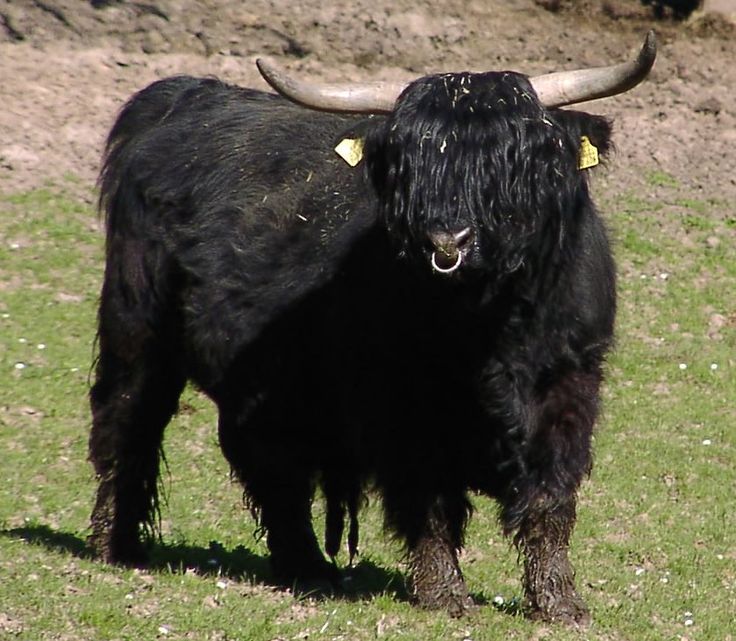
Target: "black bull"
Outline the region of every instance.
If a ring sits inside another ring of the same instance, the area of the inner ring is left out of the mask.
[[[512,73],[432,75],[410,84],[388,116],[337,115],[305,109],[272,94],[229,86],[214,79],[170,78],[149,86],[127,102],[110,135],[100,185],[107,226],[107,259],[99,313],[99,355],[91,397],[93,418],[89,453],[99,479],[90,543],[109,562],[140,563],[146,558],[140,531],[155,524],[161,438],[187,380],[192,380],[218,405],[220,445],[266,533],[274,574],[285,579],[338,580],[335,566],[325,560],[312,528],[310,506],[317,486],[327,503],[326,550],[334,558],[348,519],[351,556],[357,545],[357,512],[368,488],[381,496],[388,528],[407,545],[410,597],[419,604],[460,613],[472,605],[456,558],[472,508],[469,495],[479,492],[497,499],[502,527],[523,552],[526,607],[531,616],[583,624],[589,615],[576,591],[567,552],[576,512],[576,491],[591,466],[591,436],[598,409],[603,359],[613,340],[616,278],[606,231],[589,195],[587,173],[577,165],[584,135],[604,154],[609,146],[610,124],[600,116],[542,107],[526,77]],[[333,151],[342,139],[359,140],[359,163],[353,168]]]

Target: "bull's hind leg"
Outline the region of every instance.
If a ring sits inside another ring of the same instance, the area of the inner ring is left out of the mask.
[[[325,559],[312,526],[311,508],[314,489],[314,472],[305,464],[309,458],[304,452],[310,445],[301,442],[296,435],[284,433],[282,425],[265,406],[248,413],[247,421],[241,409],[237,420],[221,410],[219,430],[221,447],[233,470],[243,485],[251,507],[266,532],[266,539],[271,557],[271,565],[277,579],[285,583],[300,582],[314,582],[335,587],[340,579],[337,569]]]
[[[544,392],[537,408],[538,425],[527,449],[527,477],[515,486],[525,489],[504,507],[503,516],[507,530],[517,529],[516,542],[524,557],[524,582],[527,610],[531,618],[582,626],[590,623],[588,607],[575,589],[575,574],[568,557],[568,548],[576,517],[576,493],[583,476],[589,472],[591,464],[591,437],[598,406],[599,374],[577,372],[562,376]]]
[[[339,581],[339,573],[334,565],[326,561],[321,551],[312,526],[311,511],[312,489],[308,479],[291,479],[285,484],[275,478],[265,479],[265,484],[261,486],[261,482],[249,485],[251,495],[260,507],[261,521],[267,532],[267,541],[274,573],[280,580],[289,581],[326,582],[329,586],[336,587]]]
[[[91,518],[92,532],[88,540],[94,549],[106,562],[137,565],[146,562],[146,553],[140,539],[141,526],[154,527],[158,504],[157,487],[161,442],[164,428],[175,411],[185,381],[183,376],[159,354],[134,352],[122,358],[107,350],[105,337],[101,335],[101,351],[96,372],[96,381],[91,392],[93,423],[89,443],[89,457],[94,466],[99,482],[96,501]]]

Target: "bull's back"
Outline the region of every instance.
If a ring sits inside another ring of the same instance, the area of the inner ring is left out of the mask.
[[[358,117],[320,113],[296,106],[276,95],[226,84],[216,79],[178,76],[153,83],[134,96],[123,108],[108,137],[101,179],[101,199],[108,216],[112,215],[110,201],[118,197],[120,188],[135,188],[149,214],[162,214],[177,210],[180,216],[197,216],[202,220],[214,210],[234,207],[240,209],[245,221],[285,227],[298,216],[312,220],[324,215],[328,205],[345,198],[361,169],[351,169],[333,150],[344,134],[362,122]]]

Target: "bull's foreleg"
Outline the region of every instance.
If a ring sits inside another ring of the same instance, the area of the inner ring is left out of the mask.
[[[386,495],[387,518],[390,526],[406,539],[408,548],[409,590],[411,600],[421,607],[432,609],[443,609],[453,616],[460,616],[472,608],[473,604],[460,568],[457,555],[462,543],[463,532],[468,513],[468,506],[464,496],[436,498],[428,501],[420,494],[412,498],[411,493],[402,495],[402,505],[397,504],[394,496]]]
[[[583,626],[590,622],[589,610],[575,588],[574,571],[568,557],[568,548],[576,517],[576,493],[582,478],[589,472],[591,464],[590,442],[597,411],[600,374],[576,372],[562,376],[541,395],[534,413],[538,422],[526,447],[524,474],[514,486],[521,491],[503,510],[506,531],[517,530],[516,543],[524,557],[524,585],[528,615],[532,618]]]
[[[517,545],[524,556],[524,585],[527,612],[531,618],[580,626],[590,624],[590,616],[586,604],[576,591],[573,568],[568,558],[568,546],[575,520],[575,502],[572,498],[566,503],[554,506],[537,505],[532,508],[516,537]]]
[[[468,592],[458,561],[457,552],[460,545],[450,534],[447,522],[441,515],[433,514],[428,520],[426,530],[409,550],[410,594],[413,601],[419,606],[434,609],[446,609],[451,616],[460,616],[473,607],[473,602]]]
[[[97,380],[91,391],[93,423],[89,441],[89,455],[98,479],[97,498],[91,517],[90,545],[106,562],[138,565],[145,562],[146,554],[140,539],[141,525],[154,526],[158,504],[157,487],[161,441],[164,428],[175,411],[184,381],[174,370],[164,372],[148,360],[135,363],[110,355],[103,344],[97,367]]]

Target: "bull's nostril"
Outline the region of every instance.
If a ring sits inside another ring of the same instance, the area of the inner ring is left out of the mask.
[[[438,252],[454,259],[457,253],[464,251],[472,241],[475,236],[471,227],[467,227],[459,231],[455,232],[438,231],[430,234],[429,238],[434,249]]]
[[[457,249],[461,249],[470,243],[473,239],[473,231],[471,227],[467,227],[462,230],[454,234],[453,237],[454,242]]]

